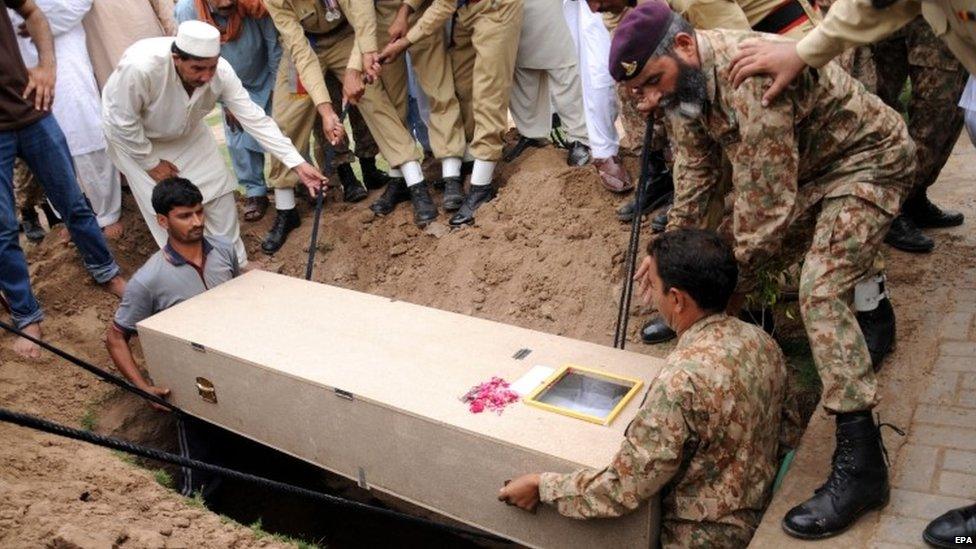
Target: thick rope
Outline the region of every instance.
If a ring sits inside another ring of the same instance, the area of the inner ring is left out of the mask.
[[[321,215],[324,207],[324,188],[320,187],[317,192],[315,210],[312,229],[305,275],[305,280],[311,280],[314,262],[314,257],[317,250],[317,242]],[[323,167],[326,177],[330,177],[335,174],[334,165],[335,151],[334,146],[330,145],[326,147],[325,165]],[[343,123],[349,111],[350,105],[346,104],[339,116],[339,124]]]

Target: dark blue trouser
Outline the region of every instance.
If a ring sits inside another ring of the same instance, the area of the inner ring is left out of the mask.
[[[0,132],[0,290],[10,307],[14,324],[20,328],[43,319],[43,314],[31,288],[26,258],[19,242],[17,215],[13,187],[13,168],[15,156],[23,159],[42,187],[48,200],[61,215],[75,245],[88,271],[97,283],[105,283],[117,275],[119,269],[107,245],[93,213],[78,185],[66,139],[53,116],[49,115],[21,129]]]

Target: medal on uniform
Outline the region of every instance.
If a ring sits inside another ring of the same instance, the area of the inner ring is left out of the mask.
[[[326,14],[325,16],[326,20],[330,22],[335,21],[341,18],[342,14],[339,8],[336,0],[321,0],[323,5],[326,9]]]

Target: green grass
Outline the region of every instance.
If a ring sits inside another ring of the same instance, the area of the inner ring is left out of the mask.
[[[280,534],[273,534],[263,529],[262,521],[260,518],[248,526],[252,532],[256,539],[261,539],[268,538],[276,542],[294,545],[301,549],[322,549],[320,545],[293,537]],[[222,516],[222,519],[226,517]]]
[[[97,415],[93,407],[89,407],[81,418],[80,423],[81,427],[86,431],[92,432],[96,429],[97,425]]]
[[[173,489],[175,485],[173,477],[170,473],[163,469],[157,469],[153,471],[153,475],[156,481],[162,486],[169,489]]]

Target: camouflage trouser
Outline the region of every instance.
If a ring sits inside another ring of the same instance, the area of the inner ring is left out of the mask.
[[[899,111],[903,110],[899,97],[907,78],[911,80],[912,88],[907,107],[909,134],[916,144],[918,161],[915,183],[911,192],[922,192],[936,181],[961,133],[964,121],[964,112],[956,106],[967,81],[967,73],[941,40],[937,38],[922,17],[918,17],[891,37],[873,46],[873,54],[877,67],[877,94],[889,105]]]
[[[41,206],[45,198],[44,192],[40,185],[28,168],[25,162],[19,158],[15,160],[14,169],[13,185],[18,209],[31,209]]]
[[[822,405],[829,411],[839,413],[869,410],[878,403],[876,380],[867,346],[853,309],[853,289],[856,283],[877,274],[877,259],[883,238],[894,216],[869,202],[853,195],[824,199],[821,210],[816,215],[812,238],[801,271],[799,293],[801,313],[810,343],[812,354],[823,385]]]
[[[743,528],[723,524],[669,520],[665,519],[662,523],[661,534],[661,549],[677,549],[681,548],[696,549],[731,548],[743,548],[748,545],[754,533],[753,529]]]

